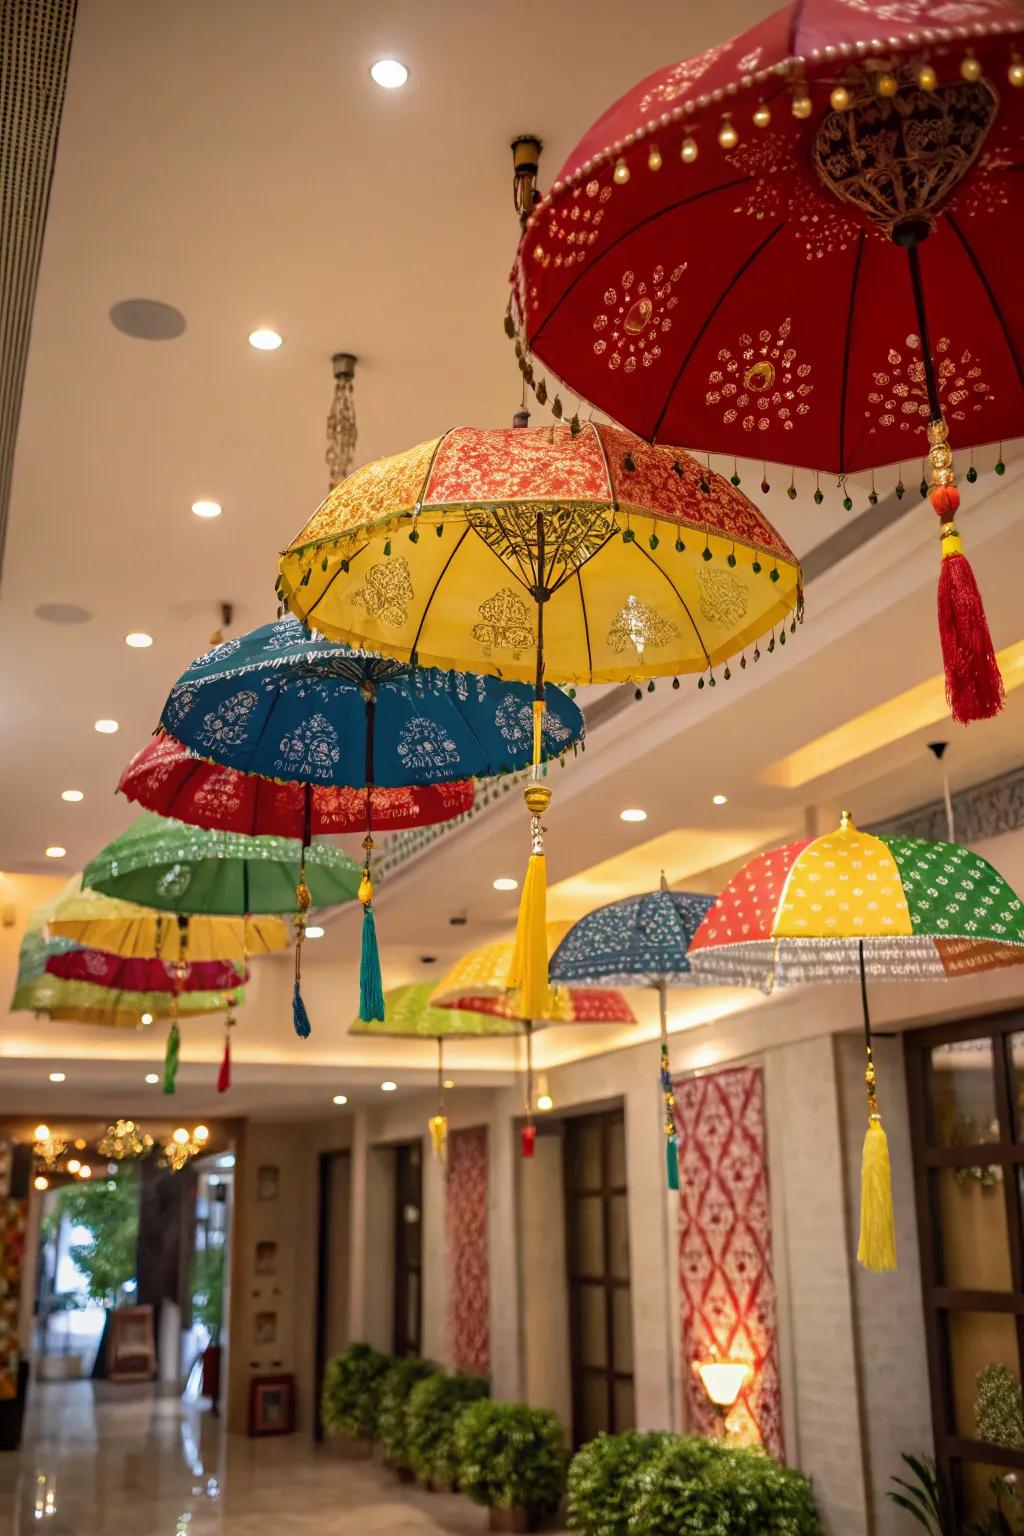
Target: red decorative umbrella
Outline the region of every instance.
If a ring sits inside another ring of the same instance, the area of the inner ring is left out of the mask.
[[[306,796],[303,782],[286,782],[229,768],[192,756],[183,744],[170,735],[160,734],[143,747],[126,767],[117,786],[127,798],[159,814],[215,830],[298,838],[303,837]],[[372,824],[375,831],[394,831],[449,821],[472,808],[475,790],[471,779],[457,782],[399,788],[374,787],[370,792]],[[367,789],[313,785],[310,794],[311,816],[310,835],[315,838],[329,834],[364,833],[367,825]]]
[[[1004,695],[980,601],[953,522],[959,503],[950,449],[1000,442],[1024,431],[1024,310],[1015,253],[1024,233],[1024,62],[1017,52],[1023,13],[1009,0],[796,0],[739,37],[656,72],[620,98],[587,132],[527,219],[513,278],[521,367],[542,401],[549,391],[533,360],[540,360],[572,388],[647,440],[691,444],[721,454],[769,459],[839,476],[847,507],[846,474],[887,465],[931,461],[930,498],[941,520],[940,625],[952,715],[963,722],[998,713]]]
[[[171,993],[197,991],[228,991],[243,985],[248,978],[247,970],[227,960],[215,960],[178,963],[156,959],[128,958],[96,949],[79,948],[50,956],[46,962],[46,973],[71,981],[81,981],[121,991]]]

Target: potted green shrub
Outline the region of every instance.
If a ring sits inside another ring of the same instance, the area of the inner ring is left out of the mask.
[[[406,1429],[408,1461],[418,1480],[436,1489],[449,1488],[456,1482],[458,1468],[454,1456],[454,1422],[459,1411],[469,1403],[488,1395],[490,1385],[483,1379],[457,1372],[450,1375],[435,1371],[413,1387],[406,1405]]]
[[[760,1450],[727,1446],[719,1442],[697,1441],[711,1451],[695,1450],[694,1439],[687,1436],[666,1447],[642,1472],[629,1526],[630,1536],[743,1536],[824,1536],[808,1481],[802,1474],[784,1467]]]
[[[459,1467],[458,1485],[472,1500],[489,1507],[489,1527],[492,1531],[519,1532],[537,1531],[541,1518],[559,1507],[564,1489],[567,1454],[563,1428],[553,1412],[516,1403],[494,1402],[484,1399],[463,1408],[456,1417],[454,1429],[454,1458]]]
[[[650,1462],[677,1438],[666,1432],[629,1431],[618,1435],[603,1433],[580,1449],[569,1465],[567,1483],[568,1528],[590,1536],[629,1536],[628,1521],[639,1491],[639,1477]]]
[[[342,1454],[350,1458],[358,1459],[372,1456],[373,1439],[377,1431],[378,1400],[382,1380],[391,1363],[391,1359],[365,1343],[356,1342],[342,1355],[331,1359],[326,1367],[321,1400],[321,1417],[324,1428]]]
[[[406,1357],[394,1360],[382,1378],[379,1396],[377,1434],[385,1463],[396,1471],[401,1481],[412,1481],[415,1477],[409,1457],[407,1425],[407,1406],[409,1397],[416,1384],[436,1372],[436,1366],[418,1357]]]

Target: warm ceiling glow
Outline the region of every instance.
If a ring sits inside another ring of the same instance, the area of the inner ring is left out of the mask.
[[[397,1085],[394,1081],[386,1080],[380,1083],[381,1091],[390,1092],[397,1090]]]
[[[147,633],[141,632],[130,632],[125,635],[125,642],[128,647],[142,649],[152,646],[153,642],[153,637]]]
[[[35,1142],[44,1142],[50,1140],[50,1128],[44,1122],[36,1126],[33,1134]]]
[[[141,1025],[146,1026],[153,1024],[153,1014],[145,1011],[141,1016]]]
[[[82,1166],[80,1160],[76,1158],[71,1158],[67,1164],[67,1171],[73,1174],[77,1174],[80,1170]]]
[[[639,823],[647,820],[647,812],[639,808],[628,808],[620,811],[620,820],[626,822]]]
[[[195,1127],[193,1134],[195,1140],[201,1143],[207,1141],[210,1135],[209,1129],[203,1123]]]
[[[509,877],[500,877],[495,879],[492,883],[495,890],[504,892],[518,889],[518,882],[515,878]]]
[[[551,1095],[547,1093],[542,1093],[537,1100],[537,1107],[538,1111],[545,1112],[552,1110],[553,1106],[553,1099]]]
[[[348,1097],[344,1093],[334,1094],[332,1101],[335,1105],[342,1106],[348,1103]]]
[[[37,1175],[33,1181],[35,1190],[42,1192],[46,1190],[49,1186],[49,1180],[43,1175]]]
[[[318,939],[323,937],[325,933],[325,929],[319,925],[308,925],[305,930],[305,937],[311,939]]]
[[[936,675],[806,744],[787,756],[767,766],[759,775],[761,782],[786,788],[798,788],[939,722],[948,723],[949,710],[946,699],[944,676]],[[997,652],[997,658],[1007,694],[1024,684],[1024,640]]]
[[[253,348],[263,351],[271,351],[279,349],[283,343],[283,337],[274,330],[267,328],[257,328],[249,334],[248,341]]]
[[[201,499],[191,503],[191,510],[196,516],[207,519],[219,518],[223,510],[220,504],[213,500]]]
[[[113,734],[117,732],[119,728],[119,724],[116,720],[110,719],[99,719],[94,723],[94,728],[98,733],[105,734]]]
[[[727,796],[723,794],[719,793],[712,796],[712,803],[716,806],[721,806],[727,804]]]
[[[159,1075],[156,1073],[146,1073],[144,1081],[150,1085],[156,1085],[159,1081]]]
[[[56,1071],[49,1073],[49,1081],[53,1083],[63,1083],[66,1079],[66,1073],[59,1071]]]
[[[375,83],[385,89],[391,90],[401,88],[407,82],[409,75],[409,69],[398,60],[385,58],[377,61],[370,67],[370,74]]]
[[[61,792],[61,799],[66,802],[71,803],[80,803],[84,798],[84,794],[81,790],[75,789],[67,789]]]
[[[54,859],[62,858],[66,856],[66,848],[60,845],[51,845],[46,848],[45,853],[46,857]]]

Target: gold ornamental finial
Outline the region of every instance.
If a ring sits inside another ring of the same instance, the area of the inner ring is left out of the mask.
[[[841,817],[839,830],[842,832],[853,830],[857,830],[851,812],[844,809],[841,813]]]

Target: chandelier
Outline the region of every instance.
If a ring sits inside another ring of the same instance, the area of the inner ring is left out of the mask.
[[[163,1161],[175,1173],[185,1168],[190,1160],[204,1150],[210,1134],[209,1129],[204,1125],[198,1125],[190,1132],[184,1127],[177,1128],[163,1147]]]
[[[109,1125],[97,1148],[100,1155],[109,1160],[120,1161],[127,1158],[139,1158],[147,1155],[153,1147],[153,1138],[140,1130],[133,1120],[120,1119]]]
[[[329,472],[329,490],[333,488],[349,474],[353,466],[357,437],[353,390],[354,372],[357,359],[352,353],[336,353],[332,359],[335,388],[330,411],[327,420],[327,447],[325,457]]]

